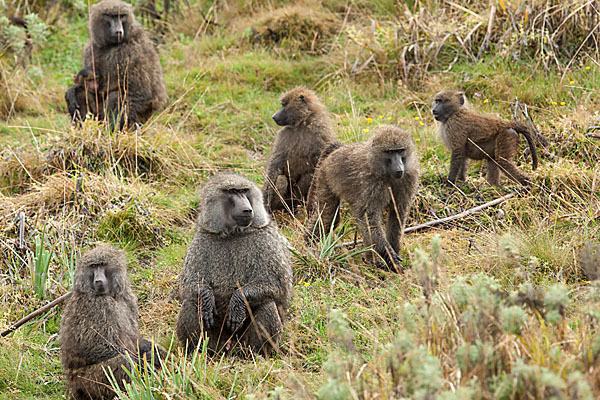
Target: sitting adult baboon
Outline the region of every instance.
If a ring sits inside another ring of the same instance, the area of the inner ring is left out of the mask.
[[[515,122],[504,121],[494,117],[477,113],[472,107],[466,107],[463,93],[455,90],[444,90],[434,95],[432,113],[436,120],[440,122],[440,136],[445,145],[451,152],[450,168],[448,180],[453,185],[457,179],[465,181],[468,163],[468,159],[480,160],[487,159],[487,180],[492,185],[498,185],[500,169],[510,178],[524,186],[529,186],[532,182],[527,176],[519,171],[514,163],[516,153],[520,140],[519,133],[524,135],[527,141],[531,152],[533,169],[535,170],[538,164],[536,147],[531,134],[525,125]]]
[[[183,303],[177,321],[177,334],[180,341],[190,352],[206,334],[208,340],[208,348],[214,352],[229,350],[235,341],[256,352],[267,354],[278,348],[292,292],[292,271],[286,242],[265,210],[260,190],[248,179],[232,173],[217,174],[206,182],[200,193],[199,215],[195,234],[184,260],[179,280],[179,294]]]
[[[330,143],[335,141],[335,136],[329,114],[315,93],[303,86],[299,86],[285,93],[280,99],[281,109],[273,115],[274,121],[283,128],[277,133],[273,147],[266,165],[266,179],[263,190],[265,203],[269,211],[288,208],[293,211],[295,207],[306,199],[316,165],[322,150]]]
[[[84,253],[78,263],[72,293],[64,309],[60,327],[61,358],[70,392],[75,399],[112,399],[116,394],[110,386],[106,373],[112,373],[121,387],[124,388],[123,382],[129,382],[130,378],[124,368],[131,370],[137,364],[143,366],[143,357],[148,362],[153,361],[155,367],[160,367],[162,358],[166,355],[163,349],[140,337],[138,325],[138,313],[137,300],[131,288],[127,276],[125,254],[109,245],[102,245]]]
[[[85,104],[85,109],[99,117],[99,113],[93,109],[100,105],[105,109],[104,114],[108,117],[112,126],[118,125],[121,130],[125,125],[129,127],[136,123],[144,123],[155,112],[165,108],[167,101],[166,88],[157,52],[141,25],[135,19],[131,5],[120,0],[104,0],[91,7],[88,29],[90,40],[84,49],[82,71],[92,71],[99,79],[100,84],[97,89],[102,99],[100,104]],[[77,105],[73,103],[73,99],[83,102],[81,96],[71,94],[66,98],[71,118],[76,118],[72,111],[77,109]]]
[[[412,138],[409,133],[393,126],[385,125],[377,128],[373,137],[368,142],[338,146],[332,146],[319,162],[309,194],[309,207],[311,212],[307,228],[308,239],[320,239],[321,228],[317,225],[321,219],[324,233],[329,232],[334,219],[339,212],[340,201],[349,203],[351,214],[357,219],[365,244],[373,244],[374,249],[390,268],[402,260],[398,255],[405,222],[417,191],[419,180],[418,162]],[[387,226],[384,232],[384,214],[388,210]],[[378,260],[375,265],[384,266]]]

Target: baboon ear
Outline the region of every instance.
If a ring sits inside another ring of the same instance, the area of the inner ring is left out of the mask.
[[[305,96],[303,95],[300,96],[301,101],[305,104],[307,103],[306,100]]]
[[[461,91],[461,93],[459,93],[459,101],[460,105],[464,105],[465,100],[464,99],[464,95]]]

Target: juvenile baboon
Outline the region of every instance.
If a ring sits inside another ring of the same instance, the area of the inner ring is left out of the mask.
[[[184,260],[179,280],[179,294],[183,303],[177,321],[177,334],[181,343],[191,352],[206,333],[209,349],[214,352],[229,350],[236,341],[256,352],[269,353],[278,347],[292,292],[292,271],[286,242],[265,210],[260,190],[248,179],[232,173],[217,174],[206,182],[200,193],[199,215],[195,234]]]
[[[102,99],[102,105],[112,126],[117,124],[120,129],[125,126],[129,127],[136,123],[144,123],[155,112],[164,108],[168,100],[162,71],[156,50],[143,28],[135,19],[131,5],[119,0],[104,0],[91,7],[88,29],[90,40],[84,49],[83,60],[83,70],[90,70],[98,76],[100,85],[97,89]],[[66,99],[69,110],[77,109],[74,103],[68,103],[74,98],[80,101],[80,97],[71,95]],[[85,108],[95,114],[95,110],[88,103]]]
[[[273,119],[279,126],[283,126],[276,135],[275,141],[266,165],[266,179],[263,190],[265,203],[269,211],[286,208],[286,204],[291,210],[306,199],[316,165],[322,150],[328,144],[335,141],[335,136],[329,114],[315,93],[303,86],[299,86],[285,93],[280,99],[281,109],[273,115]]]
[[[94,115],[100,120],[104,119],[104,107],[102,103],[103,98],[101,93],[98,90],[100,86],[100,77],[90,69],[83,69],[74,76],[74,83],[72,87],[68,89],[65,94],[65,98],[72,121],[79,123],[84,120],[88,112]]]
[[[123,367],[131,370],[137,364],[143,366],[142,358],[146,358],[147,362],[154,361],[154,366],[159,367],[161,363],[160,359],[166,355],[162,349],[141,337],[139,333],[137,300],[131,288],[127,276],[125,254],[109,245],[102,245],[84,253],[78,263],[75,275],[72,293],[64,309],[60,327],[61,359],[70,391],[74,399],[112,399],[116,394],[111,388],[104,370],[112,372],[123,389],[123,381],[129,382],[129,377]]]
[[[409,133],[395,126],[385,125],[377,128],[373,137],[365,143],[347,144],[333,149],[329,155],[321,159],[316,170],[308,201],[312,210],[307,227],[308,239],[318,239],[320,234],[319,219],[323,222],[324,233],[328,232],[335,217],[339,220],[339,211],[340,201],[348,203],[352,214],[357,220],[365,243],[370,244],[390,268],[401,260],[398,254],[406,219],[417,190],[419,181],[418,163],[414,143]],[[388,210],[387,224],[384,232],[384,214]],[[384,266],[379,262],[375,262],[379,266]]]
[[[464,107],[465,101],[463,92],[452,90],[443,90],[434,96],[432,112],[436,120],[440,122],[440,136],[446,147],[451,150],[451,157],[448,181],[454,184],[457,179],[465,180],[466,176],[468,159],[480,160],[487,159],[487,180],[492,185],[499,185],[499,170],[503,171],[507,176],[524,186],[528,186],[532,183],[527,176],[519,171],[513,161],[520,141],[519,133],[524,135],[530,147],[533,169],[536,169],[538,162],[537,151],[531,134],[525,125],[515,122],[504,121],[494,117],[477,113],[472,107]]]

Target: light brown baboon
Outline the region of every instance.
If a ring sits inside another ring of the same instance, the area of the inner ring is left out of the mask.
[[[100,85],[97,89],[102,99],[101,105],[105,108],[104,113],[113,127],[118,124],[118,128],[129,127],[136,123],[144,123],[155,112],[165,108],[167,101],[167,93],[157,51],[141,25],[135,19],[131,5],[119,0],[104,0],[91,7],[88,29],[90,36],[90,40],[84,49],[83,62],[83,71],[89,70],[98,76]],[[67,99],[67,105],[72,118],[77,116],[70,112],[77,109],[76,105],[69,101],[77,97],[70,95]],[[85,104],[85,108],[96,115],[95,105]]]
[[[199,215],[196,232],[184,260],[179,280],[179,293],[183,304],[177,320],[177,334],[180,341],[191,352],[205,334],[208,339],[208,348],[214,352],[229,350],[234,343],[239,342],[243,347],[267,354],[278,348],[292,292],[292,271],[286,241],[266,212],[260,190],[248,179],[232,173],[217,174],[206,182],[200,193]]]
[[[129,382],[129,377],[123,367],[130,370],[135,367],[132,363],[143,365],[142,358],[146,358],[147,362],[154,361],[154,366],[159,367],[161,363],[160,359],[166,355],[163,349],[142,338],[139,333],[137,300],[131,288],[127,276],[125,254],[109,245],[101,245],[83,254],[77,265],[72,293],[64,309],[60,327],[61,359],[70,391],[74,399],[112,399],[116,394],[111,388],[104,370],[112,372],[123,389],[123,381]]]
[[[319,162],[309,196],[311,213],[307,228],[308,239],[318,238],[321,230],[318,224],[320,218],[325,234],[329,231],[334,218],[339,219],[339,211],[340,201],[348,203],[352,214],[357,220],[365,243],[370,244],[390,268],[401,260],[398,254],[406,219],[417,190],[419,181],[418,161],[412,138],[409,133],[395,126],[385,125],[377,128],[373,137],[365,143],[349,144],[336,148]],[[384,214],[388,212],[387,226],[384,231]],[[384,265],[379,262],[375,262],[379,267]]]
[[[446,147],[451,150],[451,157],[448,181],[453,184],[457,179],[465,180],[466,176],[468,159],[480,160],[487,159],[487,180],[492,185],[499,185],[499,171],[501,170],[510,178],[524,186],[528,186],[532,183],[527,176],[519,171],[513,161],[520,141],[519,133],[524,135],[529,145],[532,157],[533,170],[536,169],[538,162],[537,151],[531,134],[525,125],[515,122],[504,121],[494,117],[480,114],[470,107],[464,107],[465,100],[462,92],[453,90],[443,90],[434,96],[432,112],[436,120],[440,122],[440,136]]]
[[[329,114],[315,93],[303,86],[299,86],[285,93],[280,99],[281,109],[273,115],[274,121],[283,128],[277,133],[273,147],[266,165],[266,179],[263,191],[266,206],[269,211],[288,208],[293,211],[295,207],[306,199],[316,165],[322,150],[330,143],[335,141],[335,136]]]

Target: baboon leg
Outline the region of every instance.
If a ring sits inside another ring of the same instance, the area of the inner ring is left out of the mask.
[[[400,251],[400,240],[402,236],[403,232],[403,222],[396,212],[393,208],[390,210],[386,227],[386,238],[389,243],[392,247],[397,253]]]
[[[306,173],[301,176],[296,185],[298,189],[297,198],[297,199],[303,201],[301,202],[306,202],[306,200],[313,176],[314,175]]]
[[[465,156],[464,161],[460,167],[457,176],[457,180],[460,181],[465,181],[466,179],[466,175],[468,168],[468,160]]]
[[[288,177],[282,174],[277,176],[273,186],[275,186],[274,191],[272,195],[271,208],[273,210],[285,209],[284,205],[286,201],[290,196],[290,191]]]
[[[358,220],[360,230],[361,230],[365,244],[372,244],[375,252],[377,252],[383,259],[387,265],[391,268],[396,264],[402,261],[395,250],[386,238],[386,235],[383,228],[383,214],[382,210],[368,210],[363,217]],[[353,210],[353,215],[361,215],[359,210]],[[375,261],[376,265],[381,265],[376,261]]]
[[[122,130],[125,124],[126,110],[125,112],[126,106],[118,90],[114,90],[108,94],[106,104],[106,112],[111,130],[115,130],[115,126],[118,130]]]
[[[76,399],[85,399],[112,398],[115,394],[111,387],[104,370],[112,372],[121,389],[124,389],[123,381],[129,382],[130,378],[122,366],[126,366],[127,370],[131,368],[131,363],[127,357],[123,355],[119,355],[102,362],[81,368],[68,371],[71,391],[73,395]],[[130,355],[133,362],[137,361],[136,355]]]
[[[266,356],[274,351],[278,350],[283,328],[283,324],[279,315],[275,302],[270,301],[252,310],[252,321],[243,337],[242,341],[256,353],[260,353]]]
[[[192,352],[197,345],[202,333],[202,328],[201,315],[198,302],[193,299],[185,299],[183,303],[177,319],[176,329],[177,335],[181,343],[186,347],[188,352]]]
[[[524,186],[528,186],[532,183],[527,176],[520,171],[518,169],[514,163],[514,160],[520,139],[518,134],[514,129],[509,129],[498,135],[496,146],[496,151],[495,158],[499,165],[501,170],[510,178]]]
[[[496,166],[496,161],[492,159],[488,159],[487,162],[487,180],[489,184],[495,186],[499,186],[499,169],[497,165]]]
[[[464,146],[460,148],[452,150],[451,156],[449,176],[448,177],[448,182],[455,183],[458,175],[461,170],[461,168],[465,168],[465,153]]]
[[[322,223],[322,227],[324,236],[328,234],[335,218],[336,226],[340,219],[339,210],[340,199],[336,196],[327,188],[318,188],[319,197],[315,208],[309,222],[307,234],[309,238],[320,240],[321,228],[319,225],[319,219]]]

